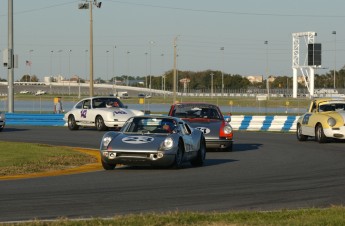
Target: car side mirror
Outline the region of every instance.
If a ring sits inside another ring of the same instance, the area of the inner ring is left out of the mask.
[[[129,107],[126,105],[123,107],[127,109]]]

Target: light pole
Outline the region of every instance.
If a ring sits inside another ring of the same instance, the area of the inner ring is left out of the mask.
[[[52,50],[49,52],[51,53],[50,56],[50,75],[53,76],[52,70],[53,56],[54,51]]]
[[[61,60],[61,54],[63,50],[58,50],[59,56],[59,73],[61,77],[61,69],[62,65]]]
[[[336,89],[336,31],[333,31],[332,34],[334,34],[334,73],[333,78],[334,76],[333,80],[334,78],[334,84],[333,88]]]
[[[162,84],[162,89],[164,98],[165,100],[165,80],[164,65],[165,67],[164,63],[165,65],[164,60],[164,53],[161,54],[162,58],[162,69],[163,67],[162,74],[162,82],[161,86]]]
[[[177,78],[177,37],[175,37],[174,40],[173,44],[174,52],[174,56],[173,73],[173,104],[177,103],[176,102],[176,92],[177,86],[176,88]]]
[[[31,80],[31,73],[32,59],[32,52],[35,51],[31,49],[30,51],[29,49],[29,66],[28,64],[29,68],[29,74]]]
[[[150,87],[150,96],[152,96],[152,78],[151,80],[152,74],[152,70],[151,72],[152,64],[152,46],[155,42],[154,41],[150,41],[149,43],[150,57],[150,63],[149,61],[150,65],[150,73],[149,77],[150,75],[149,79],[150,83],[149,89]]]
[[[112,91],[114,95],[116,93],[115,88],[116,82],[115,67],[115,54],[116,46],[114,46],[113,52],[113,56],[112,65],[113,63],[112,72],[112,77],[113,87],[113,91]]]
[[[211,74],[211,98],[213,98],[213,75],[215,74],[211,73],[210,76]]]
[[[71,54],[72,50],[70,49],[68,53],[68,61],[69,59],[68,71],[69,85],[69,96],[70,94],[70,90],[71,86],[70,88],[71,75],[70,68],[71,68],[70,64],[71,58]]]
[[[49,81],[50,87],[50,93],[52,93],[52,89],[51,88],[52,88],[51,83],[53,78],[51,77],[53,77],[52,68],[53,56],[53,52],[55,51],[51,50],[50,53],[50,76]]]
[[[267,92],[267,98],[269,99],[270,94],[269,89],[269,77],[268,73],[269,75],[268,66],[268,41],[265,41],[264,43],[266,46],[266,74],[267,82],[266,80]]]
[[[94,94],[93,77],[93,20],[92,9],[94,4],[97,8],[101,8],[101,6],[102,2],[98,2],[95,0],[83,0],[86,2],[84,3],[79,3],[79,9],[90,9],[90,80],[89,95],[91,98]]]
[[[146,63],[146,67],[145,80],[145,86],[146,90],[148,87],[147,82],[148,68],[148,60],[147,56],[148,54],[149,53],[145,52]]]
[[[129,57],[130,51],[127,51],[127,72],[126,85],[128,86],[129,85],[128,82],[128,78],[130,71]]]
[[[108,73],[109,61],[108,63],[109,55],[109,50],[106,50],[106,83],[108,83],[109,82]]]
[[[221,71],[222,79],[221,94],[223,98],[224,95],[224,72],[223,74],[224,66],[224,47],[221,47],[220,49],[222,52],[222,65],[223,69]]]

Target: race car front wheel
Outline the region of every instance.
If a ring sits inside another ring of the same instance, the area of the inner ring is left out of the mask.
[[[315,137],[316,141],[320,142],[318,143],[323,143],[327,142],[327,138],[324,133],[323,128],[321,124],[319,124],[316,126],[315,133]]]
[[[102,160],[101,163],[102,161],[102,165],[105,170],[114,170],[114,169],[116,166],[116,164],[109,164],[105,162]]]

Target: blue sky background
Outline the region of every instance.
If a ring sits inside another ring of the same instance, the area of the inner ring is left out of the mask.
[[[319,69],[315,73],[324,73],[335,68],[335,52],[337,71],[345,65],[344,55],[344,1],[336,0],[325,1],[317,0],[284,1],[278,0],[173,0],[102,0],[102,8],[93,8],[94,42],[94,77],[111,78],[113,74],[118,75],[128,74],[134,76],[143,76],[147,74],[159,75],[173,68],[173,40],[178,35],[178,68],[182,70],[201,71],[209,69],[214,70],[222,70],[226,73],[245,75],[266,75],[266,46],[268,50],[268,60],[269,74],[292,76],[291,60],[292,56],[292,33],[296,32],[313,31],[317,32],[316,42],[322,43],[322,66],[329,69]],[[37,75],[40,79],[51,74],[78,75],[85,78],[89,77],[88,54],[85,50],[89,50],[89,10],[78,10],[78,3],[86,1],[58,0],[14,0],[14,49],[19,58],[19,68],[15,70],[15,79],[21,78],[24,73],[29,73],[30,68],[25,65],[26,60],[32,61],[31,74]],[[6,49],[8,44],[7,19],[8,0],[0,0],[0,49]],[[0,78],[7,78],[7,70],[3,66],[0,70]],[[155,42],[150,47],[150,40]],[[268,40],[268,45],[263,44]],[[224,46],[224,51],[219,49]],[[336,35],[331,34],[336,31]]]

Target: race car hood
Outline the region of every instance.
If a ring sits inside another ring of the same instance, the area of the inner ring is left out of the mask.
[[[195,118],[187,118],[182,120],[186,121],[185,122],[193,128],[197,129],[203,132],[206,140],[209,139],[218,139],[219,137],[219,132],[222,125],[222,120],[211,119]]]
[[[126,151],[145,152],[149,151],[156,152],[160,147],[162,143],[166,138],[169,135],[165,134],[127,134],[121,133],[112,140],[108,147],[108,150],[121,151]]]
[[[341,121],[341,124],[344,125],[345,119],[345,111],[334,111],[336,112],[332,111],[334,112],[328,112],[324,114],[329,115],[327,116],[331,117],[337,120],[337,121]]]

